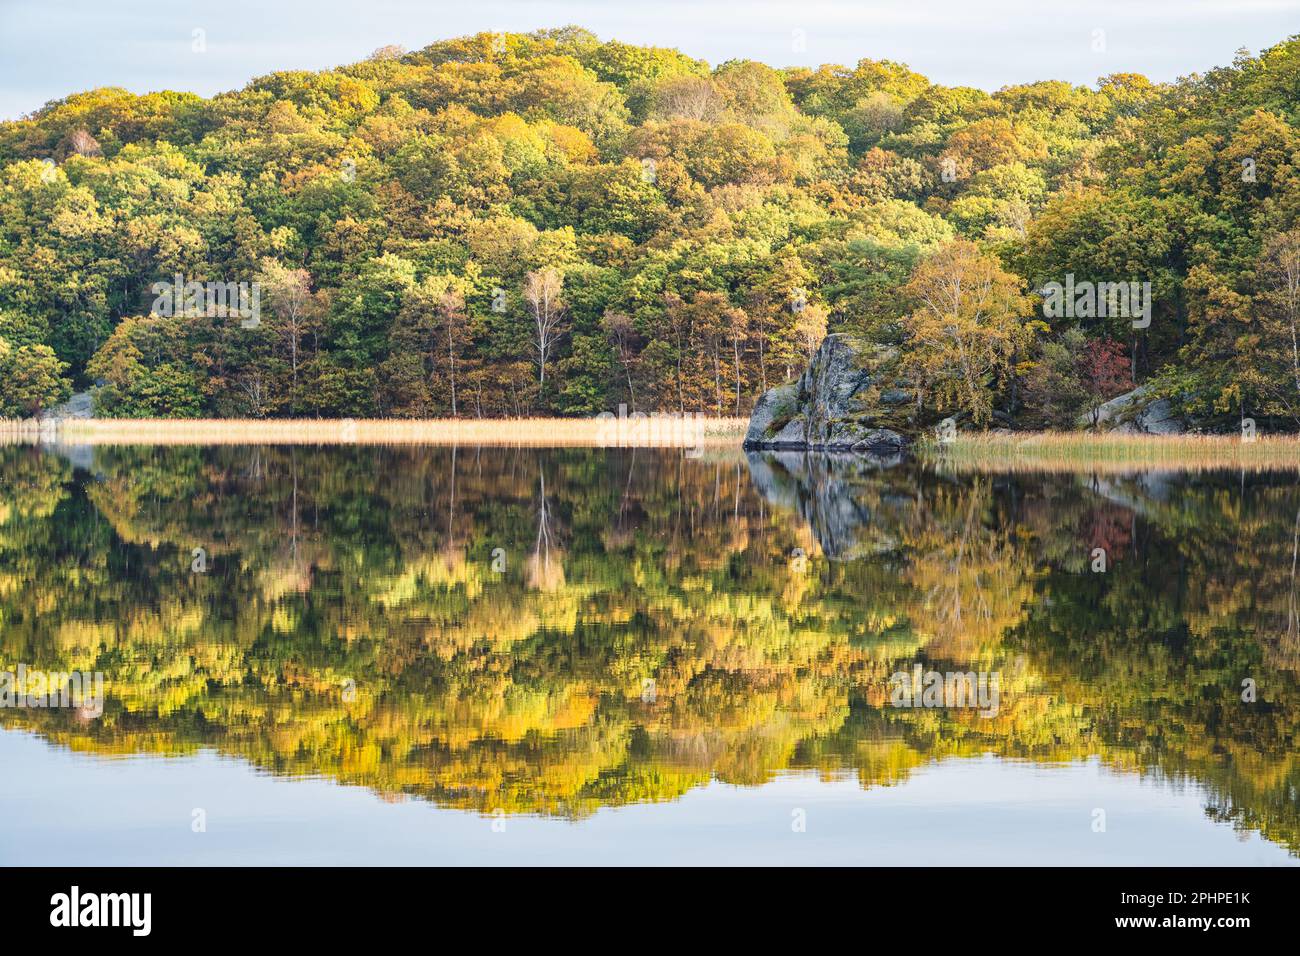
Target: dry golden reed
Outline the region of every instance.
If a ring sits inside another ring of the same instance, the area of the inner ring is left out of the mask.
[[[612,447],[704,447],[737,446],[749,421],[743,418],[720,418],[656,416],[643,419],[561,418],[400,420],[279,419],[275,420],[195,420],[67,419],[60,422],[0,421],[0,441],[23,442],[46,440],[88,445],[139,444],[177,445],[264,444],[390,444]]]
[[[469,445],[539,447],[700,447],[715,450],[738,450],[749,421],[745,418],[659,417],[642,419],[572,418],[387,420],[286,419],[270,420],[170,420],[74,419],[52,422],[0,420],[0,443],[51,441],[93,445],[350,444]],[[1236,436],[1161,436],[1076,433],[987,433],[960,433],[950,444],[924,441],[914,448],[918,457],[936,467],[954,471],[1122,473],[1146,469],[1192,470],[1231,469],[1300,469],[1300,435],[1261,436],[1250,442]]]

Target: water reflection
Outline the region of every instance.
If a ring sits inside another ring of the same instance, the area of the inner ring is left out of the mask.
[[[210,747],[278,775],[314,775],[453,808],[585,818],[601,807],[675,800],[713,780],[751,786],[795,770],[885,787],[940,759],[990,754],[1045,764],[1093,758],[1115,771],[1200,785],[1210,816],[1300,852],[1295,736],[1300,702],[1297,600],[1300,480],[1295,474],[1010,475],[951,475],[907,463],[788,455],[687,458],[677,451],[405,448],[100,448],[68,454],[15,446],[0,448],[0,666],[105,672],[107,705],[97,720],[70,710],[0,709],[3,727],[29,729],[76,752],[180,754]],[[897,706],[893,676],[923,672],[998,674],[1000,694],[996,715],[961,706]]]

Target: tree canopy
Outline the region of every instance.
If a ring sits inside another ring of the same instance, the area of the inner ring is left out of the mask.
[[[169,91],[138,96],[112,87],[76,93],[0,127],[0,338],[39,383],[0,383],[0,415],[39,412],[72,387],[94,387],[98,414],[114,416],[380,416],[594,414],[625,402],[639,410],[746,411],[761,391],[798,373],[810,336],[845,329],[900,348],[900,376],[954,366],[924,327],[918,295],[946,269],[1006,277],[996,320],[975,315],[968,331],[988,356],[963,387],[928,387],[914,414],[919,422],[953,414],[1029,425],[1070,424],[1099,399],[1079,369],[1057,360],[1066,336],[1078,335],[1209,420],[1246,416],[1300,422],[1300,308],[1297,290],[1300,37],[1170,85],[1118,73],[1087,87],[1047,81],[985,91],[941,86],[888,59],[790,70],[738,59],[714,67],[673,50],[625,45],[569,27],[526,34],[476,34],[329,70],[277,72],[211,98]],[[1150,282],[1150,326],[1098,314],[1043,320],[1037,291],[1070,275],[1080,282]],[[158,314],[156,287],[174,282],[257,285],[263,290],[257,318],[213,308]]]

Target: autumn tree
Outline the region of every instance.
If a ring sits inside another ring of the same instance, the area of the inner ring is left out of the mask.
[[[720,293],[710,292],[701,292],[696,294],[690,306],[696,343],[707,357],[711,370],[714,414],[722,415],[722,350],[727,339],[729,322],[729,310],[726,297]]]
[[[901,365],[904,377],[915,385],[919,404],[929,399],[941,412],[953,409],[969,414],[978,426],[991,420],[996,389],[1011,376],[1017,353],[1032,337],[1032,327],[1026,320],[1032,305],[1023,292],[1023,280],[1005,271],[995,259],[981,252],[975,244],[958,239],[919,263],[905,290],[915,306],[901,321],[906,339]]]
[[[816,303],[805,303],[797,311],[795,322],[795,331],[800,350],[804,358],[810,362],[826,335],[828,314],[824,307]]]
[[[679,411],[712,404],[715,414],[721,415],[723,406],[724,354],[730,343],[735,364],[736,390],[738,406],[743,370],[740,345],[748,325],[748,318],[742,310],[732,305],[724,293],[709,291],[696,292],[689,301],[672,292],[664,296],[667,324],[674,339],[673,360]],[[711,402],[706,398],[712,392]]]
[[[653,92],[651,100],[651,115],[658,119],[673,119],[678,118],[701,122],[717,121],[727,105],[709,78],[697,76],[675,76],[661,81]]]
[[[741,344],[747,337],[750,326],[750,318],[742,308],[728,308],[727,313],[727,332],[732,345],[735,397],[734,413],[739,416],[741,412],[741,400],[742,378]]]
[[[1100,419],[1100,405],[1123,392],[1132,386],[1129,362],[1122,343],[1107,339],[1091,339],[1083,348],[1077,359],[1081,379],[1087,398],[1091,424],[1095,429]]]

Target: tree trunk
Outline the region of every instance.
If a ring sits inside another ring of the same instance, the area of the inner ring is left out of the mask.
[[[740,362],[738,344],[738,339],[733,339],[733,353],[735,368],[735,412],[738,417],[740,413],[740,399],[741,383]]]
[[[453,340],[453,323],[450,316],[448,319],[448,348],[450,379],[451,402],[453,418],[457,416],[457,404],[455,370],[455,364]]]

